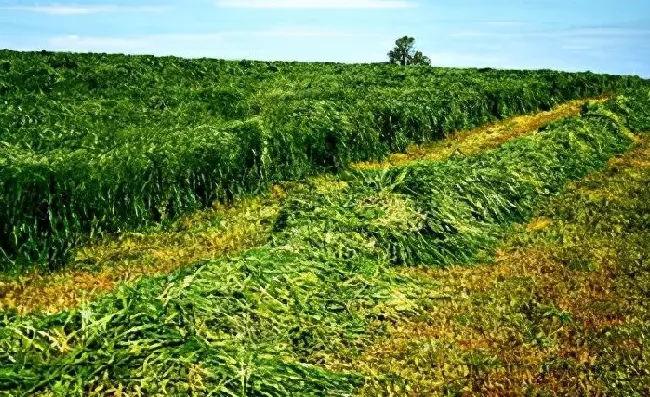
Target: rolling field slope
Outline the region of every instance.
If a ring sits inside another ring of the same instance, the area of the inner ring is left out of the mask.
[[[645,135],[633,136],[648,127],[648,91],[587,106],[579,117],[564,118],[487,151],[385,167],[365,167],[296,184],[286,191],[266,244],[231,256],[209,259],[165,276],[143,278],[82,307],[50,315],[22,315],[6,310],[1,321],[0,388],[12,394],[63,395],[348,395],[355,392],[390,395],[474,392],[499,393],[536,390],[543,392],[617,390],[642,393],[646,385],[634,375],[647,372],[646,356],[633,348],[645,340],[647,322],[644,305],[629,305],[628,300],[644,294],[646,227]],[[603,307],[596,298],[599,290],[610,298]],[[604,191],[592,190],[593,181],[603,181]],[[593,212],[602,213],[602,221],[594,221]],[[528,354],[507,356],[509,349]],[[612,161],[635,145],[639,148]],[[574,187],[565,184],[588,177]],[[611,240],[622,232],[629,238]],[[463,271],[456,265],[476,266]],[[593,174],[609,164],[604,174]],[[527,222],[529,232],[519,231]]]
[[[650,286],[650,90],[648,81],[636,77],[539,71],[228,61],[94,54],[0,52],[0,202],[0,396],[216,396],[643,395],[650,394],[648,293]]]

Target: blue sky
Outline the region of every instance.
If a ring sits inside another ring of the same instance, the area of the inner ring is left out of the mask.
[[[517,68],[546,68],[640,75],[650,78],[650,0],[228,0],[104,0],[43,2],[0,0],[0,48],[24,50],[55,50],[117,52],[236,59],[365,62],[384,61],[395,39],[406,34],[416,37],[418,46],[438,66],[463,66]]]

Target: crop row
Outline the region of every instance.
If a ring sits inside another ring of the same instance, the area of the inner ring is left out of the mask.
[[[262,190],[274,181],[299,179],[317,172],[342,170],[352,162],[384,158],[388,153],[403,151],[408,144],[438,139],[453,131],[513,115],[548,108],[561,101],[583,97],[594,97],[647,83],[639,78],[541,71],[531,72],[421,68],[407,69],[384,65],[296,64],[186,60],[167,58],[3,52],[7,60],[0,61],[0,94],[6,105],[0,116],[0,210],[0,268],[17,270],[48,261],[53,266],[81,241],[100,234],[137,229],[211,203]]]

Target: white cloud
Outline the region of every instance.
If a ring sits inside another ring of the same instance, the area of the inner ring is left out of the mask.
[[[166,6],[134,7],[111,5],[65,5],[54,4],[50,5],[18,6],[0,7],[0,9],[41,13],[52,15],[83,15],[100,13],[119,12],[140,12],[149,13],[162,12],[167,10],[171,7]]]
[[[400,0],[217,0],[216,3],[218,7],[237,8],[276,9],[385,9],[406,8],[415,6],[416,4],[410,1]]]

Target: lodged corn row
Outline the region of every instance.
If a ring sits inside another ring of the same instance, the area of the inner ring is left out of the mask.
[[[341,170],[352,162],[384,158],[388,153],[403,151],[409,143],[436,140],[455,130],[469,128],[503,117],[548,108],[561,101],[604,94],[648,84],[641,78],[542,71],[511,71],[417,68],[406,70],[388,65],[359,65],[235,62],[99,54],[95,55],[1,52],[0,57],[0,270],[19,270],[40,262],[55,266],[80,241],[102,234],[136,229],[173,217],[216,200],[226,201],[235,196],[259,191],[275,181],[297,179],[316,172]]]
[[[127,286],[84,308],[48,316],[24,316],[6,313],[0,319],[0,391],[15,395],[161,395],[278,396],[297,394],[307,396],[349,396],[360,383],[359,376],[326,369],[330,356],[347,348],[352,351],[371,340],[385,324],[426,310],[427,295],[436,289],[398,275],[391,264],[399,263],[441,266],[456,262],[472,262],[489,254],[499,236],[514,223],[528,220],[534,207],[544,196],[559,193],[567,183],[604,166],[609,158],[628,149],[633,144],[624,128],[625,114],[609,110],[625,99],[618,99],[588,111],[581,117],[562,120],[537,133],[511,141],[500,148],[471,157],[456,157],[440,162],[428,162],[386,171],[356,171],[322,186],[300,185],[286,203],[276,223],[271,243],[236,256],[208,261],[165,277],[147,278],[133,286]]]

